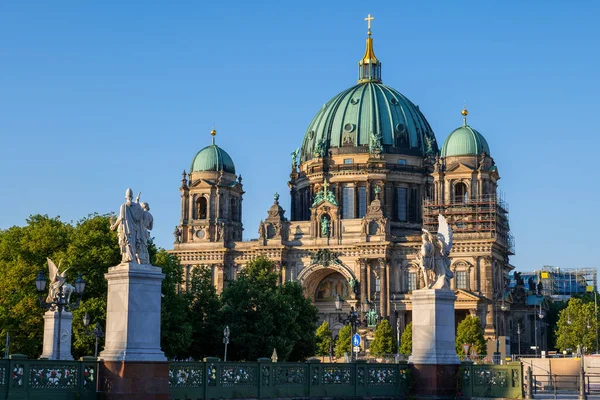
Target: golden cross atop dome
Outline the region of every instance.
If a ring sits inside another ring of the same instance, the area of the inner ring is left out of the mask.
[[[368,23],[368,35],[371,35],[371,21],[374,20],[374,16],[373,18],[369,13],[366,19],[365,17],[365,19]]]

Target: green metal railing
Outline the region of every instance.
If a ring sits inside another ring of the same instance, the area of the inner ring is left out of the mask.
[[[97,363],[94,358],[86,358],[82,361],[66,361],[29,359],[24,355],[14,354],[7,359],[0,360],[0,398],[13,399],[48,399],[59,400],[75,399],[88,400],[96,399]]]
[[[222,362],[217,359],[209,358],[204,362],[171,362],[169,373],[170,398],[174,400],[220,398],[225,399],[252,398],[335,397],[370,397],[374,396],[397,397],[408,397],[410,388],[410,373],[407,364],[370,364],[359,361],[355,363],[322,363],[312,360],[305,363],[272,363],[270,359],[261,359],[257,362]]]
[[[282,398],[309,397],[313,398],[410,397],[413,385],[409,365],[405,363],[368,363],[359,360],[353,363],[321,363],[317,360],[301,363],[272,362],[268,359],[261,359],[256,362],[223,362],[215,358],[208,358],[203,362],[171,362],[169,369],[169,387],[171,400],[195,399]],[[89,400],[96,399],[98,364],[94,358],[85,358],[81,361],[63,361],[28,359],[22,355],[13,355],[8,359],[0,360],[0,399],[18,399]],[[464,361],[459,369],[458,391],[462,397],[480,397],[523,398],[523,374],[521,364],[517,362],[500,365],[478,365]]]
[[[460,397],[481,397],[512,398],[519,399],[523,398],[523,370],[520,362],[512,362],[502,365],[478,365],[471,362],[463,362],[460,367],[459,376]]]

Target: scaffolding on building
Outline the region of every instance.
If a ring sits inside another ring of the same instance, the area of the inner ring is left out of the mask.
[[[553,301],[563,301],[567,300],[575,294],[582,294],[589,292],[597,291],[597,268],[562,268],[554,266],[543,266],[541,269],[530,272],[525,272],[521,273],[521,277],[526,284],[530,279],[537,285],[541,280],[542,286],[542,294],[551,297]],[[511,282],[512,287],[515,282]]]
[[[457,238],[472,239],[483,239],[492,238],[505,247],[509,254],[514,254],[514,239],[510,232],[508,217],[508,204],[496,195],[492,194],[474,198],[458,197],[453,201],[445,203],[439,203],[431,199],[423,200],[423,228],[432,231],[436,231],[438,223],[438,214],[445,215]]]

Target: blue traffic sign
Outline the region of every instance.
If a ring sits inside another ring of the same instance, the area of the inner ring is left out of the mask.
[[[360,346],[361,340],[360,335],[358,334],[354,334],[352,338],[352,345],[356,347]]]

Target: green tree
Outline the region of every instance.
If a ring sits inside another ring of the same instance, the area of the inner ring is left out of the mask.
[[[230,336],[229,355],[231,359],[251,361],[261,357],[269,357],[275,347],[280,360],[300,361],[315,353],[315,335],[317,316],[317,310],[303,294],[301,286],[294,282],[288,282],[277,286],[278,276],[274,271],[274,263],[261,255],[247,264],[235,280],[228,282],[221,295],[223,318],[223,325],[230,326]]]
[[[392,329],[388,320],[383,319],[378,325],[375,331],[374,339],[370,346],[370,354],[374,356],[379,356],[394,353],[394,337]]]
[[[558,322],[561,311],[567,307],[568,303],[567,301],[562,301],[558,302],[550,302],[548,311],[546,315],[546,323],[548,327],[557,327]],[[556,335],[557,331],[556,329],[549,329],[547,337],[547,348],[552,349],[556,349],[557,347],[556,343],[557,337]]]
[[[34,283],[38,271],[42,270],[48,279],[47,257],[53,259],[63,271],[68,268],[67,281],[72,283],[80,272],[88,283],[82,302],[83,311],[87,301],[93,304],[96,297],[103,299],[105,308],[106,286],[103,275],[111,265],[116,265],[119,260],[116,234],[108,229],[108,217],[93,215],[79,222],[75,226],[44,215],[35,215],[28,218],[26,226],[20,227],[15,226],[0,232],[0,324],[2,331],[0,342],[4,345],[7,332],[11,334],[10,353],[22,353],[36,358],[41,352],[44,310],[40,307]],[[73,322],[74,338],[74,356],[93,354],[93,345],[85,345],[83,341],[78,340],[82,324],[81,313],[75,313]],[[102,252],[114,245],[114,249],[108,254]]]
[[[346,353],[350,354],[351,350],[351,341],[352,329],[350,325],[346,325],[339,331],[335,346],[335,357],[339,358],[343,357]]]
[[[477,354],[483,356],[487,355],[487,350],[480,319],[478,317],[468,316],[458,324],[456,338],[456,350],[457,354],[465,354],[462,345],[466,343],[475,347]]]
[[[183,269],[177,257],[168,253],[161,249],[156,253],[155,257],[151,256],[151,261],[153,265],[161,267],[165,277],[162,283],[161,322],[161,348],[167,357],[179,359],[189,357],[189,349],[192,343],[193,332],[192,323],[190,320],[190,296],[184,293],[179,293],[179,288],[182,283]]]
[[[332,339],[332,332],[327,321],[324,321],[321,325],[316,332],[316,355],[324,357],[330,355],[330,346]]]
[[[399,351],[400,354],[408,355],[412,354],[412,320],[405,328],[403,332],[402,333],[401,339],[401,343]]]
[[[212,282],[212,273],[210,268],[203,266],[192,268],[189,287],[187,293],[190,297],[190,311],[189,319],[192,325],[193,334],[192,341],[189,351],[189,356],[196,360],[200,360],[208,356],[218,356],[222,357],[223,346],[222,339],[223,335],[221,309],[221,303],[215,287]]]
[[[568,303],[568,306],[560,312],[558,322],[555,329],[556,341],[556,345],[560,351],[571,349],[575,350],[580,345],[587,347],[588,352],[594,351],[596,346],[596,322],[595,307],[593,302],[586,302],[580,298],[571,298]]]

